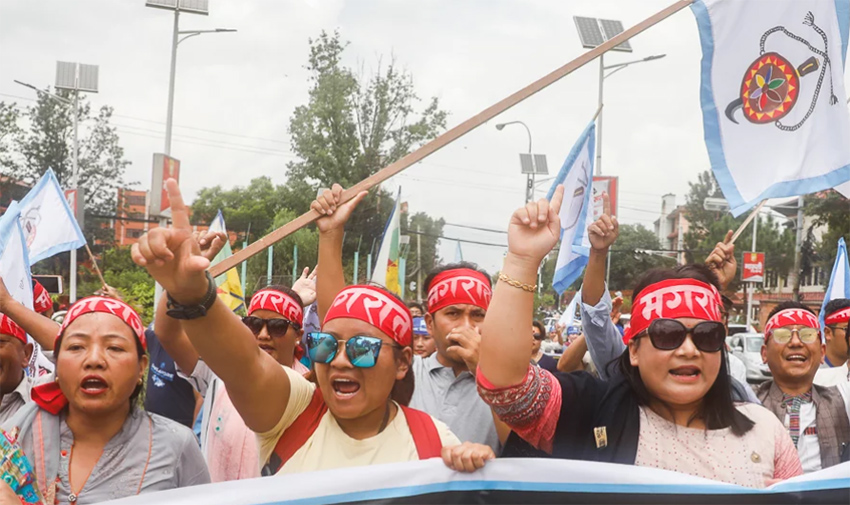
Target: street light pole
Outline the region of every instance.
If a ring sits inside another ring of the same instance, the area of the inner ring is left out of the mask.
[[[598,116],[596,152],[596,165],[595,176],[601,176],[602,156],[603,110],[603,105],[604,79],[625,68],[630,65],[640,63],[656,60],[666,57],[666,54],[654,55],[638,60],[606,66],[604,64],[604,54],[599,56],[599,67],[598,108],[599,112]],[[613,69],[607,76],[604,71]]]
[[[33,85],[16,80],[13,82],[22,85],[72,108],[73,142],[73,146],[71,155],[72,165],[72,173],[70,187],[78,191],[79,173],[78,155],[79,151],[78,130],[78,109],[79,89],[77,89],[79,84],[79,76],[75,76],[75,87],[73,100],[69,100],[44,90],[39,89]],[[77,250],[73,248],[70,252],[69,293],[69,302],[74,303],[77,297]],[[79,191],[75,197],[79,199]],[[75,205],[81,205],[77,201]]]
[[[528,152],[529,156],[532,156],[532,136],[529,128],[523,121],[509,121],[511,122],[497,124],[496,129],[500,131],[506,126],[516,124],[522,125],[526,130],[528,137]],[[528,203],[534,198],[535,171],[532,170],[531,174],[527,174],[526,197],[525,202]]]
[[[601,177],[602,153],[603,112],[603,85],[605,76],[604,75],[605,68],[604,63],[604,52],[599,58],[598,108],[597,129],[597,143],[595,147],[597,152],[596,167],[595,174]]]
[[[166,126],[164,155],[170,156],[171,152],[172,130],[175,82],[176,66],[177,51],[179,28],[179,19],[180,9],[174,9],[174,19],[172,39],[171,59],[169,85]]]

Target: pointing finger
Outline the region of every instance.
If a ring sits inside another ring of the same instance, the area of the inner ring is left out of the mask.
[[[564,196],[564,187],[562,184],[557,187],[555,192],[550,202],[550,208],[557,214],[559,215]]]
[[[603,214],[609,216],[611,216],[611,206],[610,197],[608,193],[607,192],[603,192],[602,196],[603,202]]]
[[[166,181],[166,188],[172,212],[172,226],[176,229],[191,231],[191,227],[188,215],[188,211],[186,207],[177,181],[171,178]]]
[[[729,244],[731,241],[734,234],[735,233],[731,230],[728,230],[724,240],[723,243],[725,244]]]

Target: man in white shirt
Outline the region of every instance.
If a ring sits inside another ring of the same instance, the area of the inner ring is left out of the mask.
[[[788,430],[789,434],[797,449],[804,472],[812,472],[841,463],[847,455],[847,446],[850,442],[850,418],[845,401],[837,388],[813,385],[813,379],[823,359],[824,347],[820,340],[819,323],[814,313],[799,302],[788,301],[778,305],[771,313],[765,326],[765,342],[762,348],[762,357],[770,368],[773,378],[759,386],[756,392],[765,407],[772,411]]]

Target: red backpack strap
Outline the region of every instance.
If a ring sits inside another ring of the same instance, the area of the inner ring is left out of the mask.
[[[308,406],[281,435],[268,462],[263,468],[261,474],[265,476],[276,474],[282,467],[307,441],[314,433],[327,409],[320,391],[317,387]]]
[[[401,406],[407,421],[420,460],[441,457],[442,442],[435,424],[431,416],[421,411]]]

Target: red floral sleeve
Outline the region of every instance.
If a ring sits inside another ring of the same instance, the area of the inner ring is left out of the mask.
[[[517,385],[501,388],[494,387],[483,375],[479,369],[477,374],[478,390],[481,397],[491,407],[498,417],[522,438],[536,448],[551,454],[562,402],[562,394],[561,385],[550,372],[530,364],[525,379]]]

